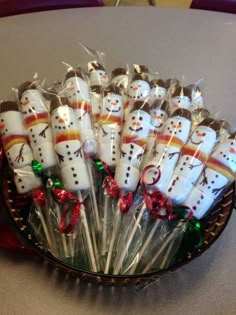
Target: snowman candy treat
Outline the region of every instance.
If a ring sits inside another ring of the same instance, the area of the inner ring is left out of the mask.
[[[149,99],[150,103],[151,103],[156,100],[162,100],[166,99],[167,95],[167,91],[166,84],[163,80],[159,79],[155,79],[150,82],[150,94]]]
[[[111,85],[104,91],[104,95],[102,108],[99,121],[100,125],[99,130],[99,136],[98,138],[100,146],[99,154],[99,158],[107,164],[113,169],[116,165],[117,161],[119,158],[120,151],[119,149],[120,143],[120,139],[123,117],[123,99],[121,95],[120,90],[117,86]]]
[[[17,191],[21,194],[31,192],[33,189],[38,188],[42,185],[41,181],[38,177],[34,175],[31,165],[33,158],[33,154],[28,142],[27,132],[23,123],[22,118],[17,105],[15,102],[7,101],[0,104],[0,129],[3,147],[10,167],[14,173],[14,180],[16,187]]]
[[[166,120],[165,127],[163,133],[157,137],[152,160],[147,163],[147,165],[151,165],[154,167],[147,174],[147,183],[151,182],[150,177],[155,178],[158,173],[157,169],[159,169],[161,176],[158,182],[152,185],[151,190],[156,190],[157,189],[164,192],[168,184],[170,179],[174,172],[176,164],[179,158],[181,150],[188,139],[191,127],[191,112],[188,110],[183,108],[179,108]]]
[[[181,86],[179,86],[177,85],[170,97],[170,110],[172,114],[176,109],[181,108],[189,109],[191,105],[191,92],[188,88]]]
[[[91,119],[91,112],[92,110],[90,98],[90,91],[89,86],[85,79],[85,76],[80,68],[75,69],[77,70],[71,70],[66,74],[65,83],[65,88],[64,92],[66,97],[69,101],[71,106],[74,110],[75,115],[77,119],[78,129],[79,127],[81,139],[84,146],[84,152],[89,155],[94,155],[97,150],[97,143],[92,126]]]
[[[202,92],[197,84],[192,84],[185,87],[190,91],[191,95],[191,99],[192,105],[194,108],[200,108],[204,106],[204,100],[202,94]]]
[[[93,85],[98,85],[104,88],[104,87],[108,86],[110,80],[108,75],[104,67],[97,61],[93,61],[88,63],[88,71],[90,83],[91,87]]]
[[[149,82],[148,77],[147,75],[135,74],[132,79],[132,80],[127,89],[126,97],[126,101],[124,107],[124,119],[126,120],[128,117],[133,105],[135,101],[140,100],[145,100],[149,96],[150,90],[150,86]]]
[[[136,188],[139,180],[140,174],[139,168],[146,148],[147,142],[151,121],[151,116],[149,110],[149,104],[144,101],[136,101],[129,115],[124,127],[121,148],[121,155],[116,167],[115,178],[120,189],[123,191],[133,192]]]
[[[167,188],[166,193],[171,200],[176,204],[180,204],[184,202],[188,195],[191,191],[195,182],[197,181],[205,165],[209,156],[217,141],[220,126],[218,122],[210,118],[206,118],[201,122],[191,135],[188,141],[182,150],[181,155],[174,173]]]
[[[50,124],[50,118],[49,113],[46,107],[42,94],[34,83],[27,81],[20,86],[18,90],[18,95],[22,114],[27,131],[31,147],[32,147],[34,158],[42,164],[45,169],[50,169],[56,167],[56,158],[53,145],[52,134]]]
[[[236,133],[234,133],[230,135],[229,134],[228,138],[218,145],[216,149],[208,160],[206,166],[203,171],[196,184],[187,198],[183,203],[192,210],[194,215],[197,219],[201,219],[210,209],[216,202],[219,196],[226,188],[231,182],[235,180],[236,172]]]
[[[73,109],[70,107],[68,99],[61,97],[55,97],[51,102],[51,117],[52,129],[54,141],[54,146],[62,179],[65,189],[70,191],[89,190],[90,188],[90,183],[85,160],[84,159],[83,148],[77,122]]]

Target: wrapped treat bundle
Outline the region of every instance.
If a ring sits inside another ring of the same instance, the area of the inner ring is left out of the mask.
[[[236,134],[225,120],[220,120],[206,108],[200,82],[183,84],[177,79],[165,79],[155,73],[151,73],[145,64],[115,65],[110,73],[97,54],[86,66],[70,67],[63,77],[61,85],[50,94],[49,101],[45,99],[45,89],[36,82],[26,81],[18,86],[17,100],[0,102],[0,126],[1,140],[11,175],[9,182],[13,183],[19,198],[30,198],[31,203],[26,216],[26,225],[48,254],[75,269],[106,277],[111,274],[115,277],[139,275],[166,270],[175,264],[179,257],[188,257],[190,252],[203,250],[203,225],[214,212],[216,206],[235,179],[236,169]],[[189,246],[186,251],[186,239]]]

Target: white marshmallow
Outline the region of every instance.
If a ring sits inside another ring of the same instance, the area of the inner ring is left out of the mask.
[[[60,142],[55,144],[55,150],[58,162],[58,167],[62,168],[73,163],[81,163],[82,160],[83,162],[83,148],[80,141],[78,140],[69,140],[71,141],[66,141]]]
[[[119,161],[116,166],[115,179],[118,185],[121,190],[129,191],[134,192],[137,187],[139,180],[140,173],[138,169],[128,164],[124,164],[120,161]]]
[[[19,169],[15,169],[14,172],[14,180],[18,193],[21,194],[30,192],[34,189],[39,188],[42,184],[41,179],[34,174],[31,166],[27,165]]]
[[[40,145],[46,142],[51,144],[51,146],[53,142],[51,129],[48,124],[42,123],[40,123],[28,128],[28,134],[30,142],[32,148],[36,146]],[[53,150],[53,148],[50,149]]]
[[[89,87],[85,80],[82,79],[82,78],[75,76],[70,78],[65,81],[65,89],[64,91],[65,95],[68,99],[71,104],[81,101],[85,100],[88,102],[90,102],[90,96]]]
[[[108,143],[100,143],[100,145],[99,158],[111,167],[115,167],[118,160],[119,160],[120,152],[119,144],[112,143],[114,144]]]
[[[103,87],[105,87],[107,86],[109,82],[109,78],[105,70],[99,69],[101,70],[96,70],[92,71],[89,73],[90,85],[99,85]]]
[[[27,165],[31,165],[32,159],[33,161],[33,155],[30,146],[26,143],[24,144],[20,143],[18,144],[14,144],[6,153],[7,158],[10,166],[12,169],[18,169],[23,167]]]
[[[21,109],[24,119],[38,113],[44,112],[48,112],[48,110],[46,106],[46,103],[40,91],[36,89],[29,89],[25,91],[24,91],[20,99]]]
[[[81,162],[73,163],[67,166],[64,166],[60,171],[62,179],[63,184],[66,190],[73,191],[83,190],[87,190],[90,188],[90,184],[86,165],[82,160]]]
[[[57,162],[53,145],[51,142],[45,142],[38,145],[33,148],[33,152],[34,158],[42,164],[45,169],[55,167],[57,163]]]
[[[17,111],[9,111],[1,113],[1,124],[0,122],[1,134],[3,138],[4,138],[10,135],[27,135],[27,132],[24,126],[22,119],[21,113]]]

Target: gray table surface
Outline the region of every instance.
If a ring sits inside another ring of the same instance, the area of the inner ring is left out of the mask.
[[[11,98],[11,88],[15,87],[25,80],[32,78],[36,71],[41,78],[46,76],[49,81],[62,78],[65,70],[61,62],[64,61],[72,65],[84,64],[87,60],[86,56],[80,51],[79,40],[89,46],[106,52],[106,60],[108,68],[127,63],[144,63],[149,65],[151,69],[159,72],[163,78],[175,76],[180,78],[184,77],[186,83],[195,82],[204,76],[204,92],[207,106],[216,117],[227,118],[234,128],[236,124],[235,102],[236,70],[236,15],[179,9],[127,8],[102,8],[63,10],[24,15],[0,19],[0,99]],[[134,287],[117,288],[100,286],[84,283],[58,276],[56,271],[46,265],[40,260],[23,257],[0,250],[0,314],[7,314],[136,314],[185,314],[230,315],[236,314],[236,287],[235,266],[236,250],[235,233],[236,215],[235,212],[221,237],[206,253],[174,274],[165,277],[138,293]]]

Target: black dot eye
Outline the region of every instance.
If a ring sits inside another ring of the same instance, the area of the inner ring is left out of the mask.
[[[28,100],[28,97],[25,97],[25,100]]]
[[[116,100],[116,103],[119,103],[119,100]]]
[[[109,98],[108,100],[109,104],[111,101]]]
[[[181,102],[179,99],[178,101],[179,105]]]
[[[59,117],[57,116],[54,118],[59,119]]]
[[[102,76],[102,73],[100,71],[99,75]]]
[[[133,88],[132,84],[130,87],[131,88]]]
[[[135,120],[135,116],[132,116],[132,120]]]
[[[172,126],[173,125],[173,121],[171,121]]]
[[[235,143],[232,142],[229,144],[233,145]]]
[[[160,116],[163,117],[164,115],[162,112]]]
[[[80,93],[80,90],[77,90],[77,93]]]
[[[141,120],[142,122],[143,118],[142,115],[141,117],[140,115],[139,120]]]
[[[207,134],[205,133],[201,134],[204,136]]]

